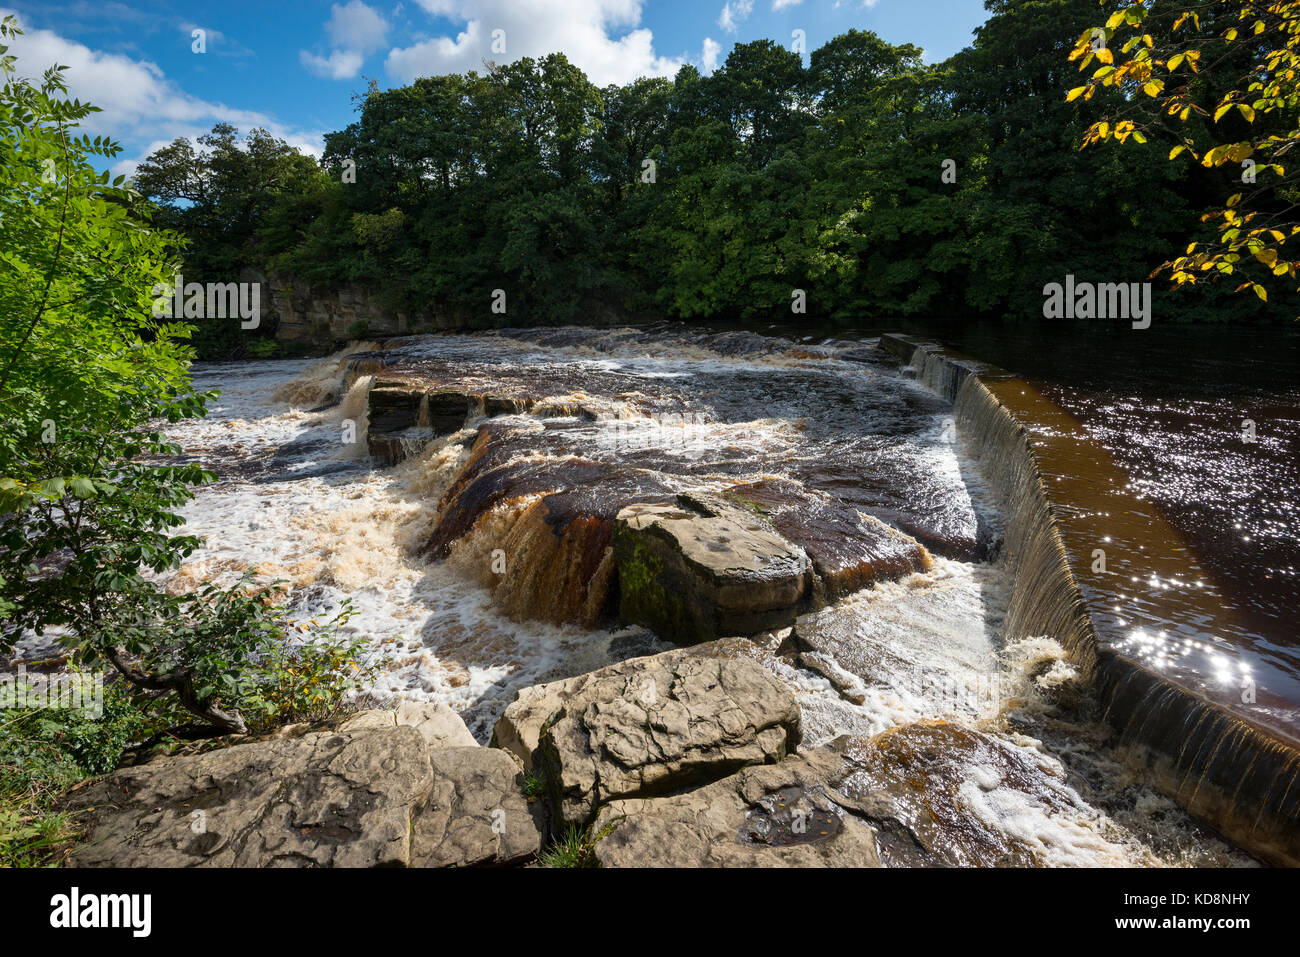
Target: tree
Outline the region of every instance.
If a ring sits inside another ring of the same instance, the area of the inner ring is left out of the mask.
[[[176,703],[220,731],[244,731],[246,709],[262,706],[262,689],[278,678],[259,669],[258,659],[273,658],[284,637],[284,616],[264,590],[241,587],[169,595],[155,576],[175,567],[201,544],[194,536],[172,534],[183,522],[175,510],[215,476],[194,463],[163,464],[181,451],[157,429],[157,422],[202,415],[209,395],[195,392],[188,377],[188,327],[155,315],[154,298],[173,275],[179,237],[151,225],[152,210],[139,193],[93,168],[88,157],[113,158],[121,148],[104,137],[76,136],[76,125],[96,108],[67,98],[61,66],[50,67],[38,85],[17,75],[15,59],[0,48],[0,262],[0,460],[0,651],[8,652],[26,632],[57,627],[75,664],[113,669],[139,696]],[[0,43],[20,33],[14,18],[0,20]]]
[[[1300,4],[1294,0],[1260,3],[1249,0],[1211,0],[1198,4],[1152,4],[1123,0],[1105,4],[1113,11],[1105,22],[1084,30],[1069,56],[1082,70],[1098,63],[1087,83],[1068,91],[1067,100],[1090,100],[1109,88],[1123,94],[1104,115],[1089,127],[1083,145],[1113,140],[1142,144],[1158,130],[1176,140],[1167,157],[1194,161],[1207,170],[1227,168],[1235,181],[1202,218],[1217,225],[1217,235],[1207,241],[1189,243],[1184,254],[1169,258],[1157,269],[1179,285],[1226,277],[1241,281],[1235,291],[1250,289],[1261,301],[1268,298],[1264,283],[1274,278],[1296,281],[1300,254],[1286,246],[1300,230],[1298,174],[1283,164],[1300,139]]]

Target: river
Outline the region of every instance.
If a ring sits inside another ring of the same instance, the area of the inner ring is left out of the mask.
[[[357,611],[347,628],[365,638],[381,668],[367,695],[386,705],[403,698],[441,700],[458,710],[481,742],[518,689],[671,647],[645,628],[613,626],[590,607],[590,575],[582,590],[549,573],[536,582],[565,582],[552,591],[494,580],[490,553],[504,541],[527,562],[571,564],[585,558],[540,553],[527,516],[540,495],[562,489],[576,511],[688,492],[739,490],[768,505],[791,487],[801,496],[791,519],[834,545],[836,524],[847,511],[879,519],[924,543],[932,559],[924,570],[839,594],[796,626],[833,659],[815,670],[790,650],[788,631],[756,637],[754,654],[797,694],[803,713],[805,748],[846,733],[869,734],[920,720],[943,720],[985,732],[1024,768],[1032,784],[1012,790],[978,765],[957,769],[954,786],[971,818],[1024,842],[1041,865],[1231,866],[1251,863],[1125,769],[1064,651],[1046,635],[1008,645],[1000,634],[1009,574],[999,561],[1001,513],[953,431],[949,404],[909,377],[863,333],[790,337],[662,324],[630,330],[551,329],[410,338],[367,347],[404,375],[504,399],[451,437],[412,445],[401,463],[381,468],[365,455],[366,375],[346,377],[346,359],[245,362],[195,367],[196,387],[222,391],[207,418],[170,427],[183,449],[222,475],[185,509],[186,531],[206,537],[206,547],[176,574],[176,588],[205,580],[232,582],[246,566],[265,580],[284,579],[293,613],[304,619],[329,615],[348,597]],[[482,429],[489,433],[487,462],[470,451]],[[1249,518],[1247,534],[1260,534],[1270,520]]]

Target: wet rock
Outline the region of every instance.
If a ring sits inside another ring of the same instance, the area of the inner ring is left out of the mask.
[[[704,641],[727,635],[748,634],[789,625],[810,595],[813,580],[812,565],[805,551],[778,534],[767,522],[753,512],[728,503],[703,503],[680,498],[677,504],[631,505],[619,512],[612,540],[619,579],[619,617],[623,622],[646,625],[665,638],[683,643]]]
[[[432,439],[455,434],[473,419],[518,413],[531,408],[531,400],[497,397],[464,390],[446,389],[427,382],[386,378],[375,381],[368,393],[368,451],[372,458],[384,464],[392,464],[414,454]],[[385,368],[384,372],[391,375],[392,370]]]
[[[845,736],[772,766],[752,767],[700,789],[668,797],[615,801],[601,809],[592,826],[596,858],[605,866],[1035,866],[1105,860],[1109,850],[1117,863],[1124,860],[1122,849],[1103,838],[1095,816],[1065,784],[1059,765],[973,729],[937,722],[897,727],[870,739]]]
[[[239,745],[195,755],[156,760],[142,766],[120,770],[71,794],[68,809],[91,812],[89,840],[72,851],[73,866],[163,867],[374,866],[409,866],[413,815],[432,792],[435,780],[425,738],[413,726],[320,733]]]
[[[836,799],[840,806],[870,822],[876,831],[879,855],[885,866],[1032,866],[1095,863],[1110,856],[1116,864],[1129,860],[1121,849],[1103,837],[1095,814],[1066,783],[1063,768],[1050,758],[975,730],[944,722],[922,722],[891,729],[871,739],[842,738],[833,743],[843,754],[844,766],[836,781]]]
[[[528,802],[522,794],[522,775],[514,759],[503,751],[475,746],[445,748],[429,752],[435,781],[431,795],[415,816],[412,835],[411,864],[417,867],[485,866],[521,863],[533,857],[540,849],[543,824],[539,807]]]
[[[929,553],[920,543],[871,516],[861,513],[849,505],[789,481],[769,479],[730,488],[725,494],[729,500],[758,512],[784,537],[804,550],[812,561],[816,575],[820,600],[829,602],[879,581],[899,578],[911,573],[928,570],[933,564]]]
[[[999,666],[996,641],[1001,625],[1001,605],[986,598],[985,586],[996,590],[1002,573],[996,569],[978,570],[971,576],[938,574],[914,581],[880,585],[858,593],[833,606],[797,618],[791,640],[798,653],[798,663],[827,677],[846,699],[860,701],[873,690],[901,702],[918,716],[982,718],[997,712],[1008,689]]]
[[[378,434],[401,431],[416,426],[419,420],[420,406],[425,393],[422,388],[388,380],[376,380],[368,391],[368,420],[370,432]]]
[[[754,662],[691,656],[672,662],[657,661],[654,657],[595,672],[581,679],[540,730],[536,766],[550,793],[552,814],[556,824],[585,824],[598,805],[621,798],[656,794],[707,783],[747,765],[777,762],[795,749],[799,739],[799,709],[790,692],[775,678]]]
[[[775,765],[752,767],[697,790],[668,797],[616,801],[601,809],[591,829],[601,838],[595,844],[596,859],[605,867],[879,867],[874,830],[867,822],[846,811],[836,802],[833,783],[843,775],[843,754],[833,745],[798,754]]]
[[[423,702],[405,701],[394,710],[374,710],[362,711],[346,719],[339,727],[338,731],[351,731],[375,728],[388,728],[406,726],[414,727],[422,736],[430,749],[466,747],[476,747],[478,744],[459,715],[447,705],[437,702]]]

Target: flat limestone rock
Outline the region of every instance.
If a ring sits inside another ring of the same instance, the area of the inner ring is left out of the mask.
[[[920,722],[888,730],[872,738],[842,737],[771,766],[751,767],[700,789],[667,797],[614,801],[601,809],[592,826],[597,860],[604,866],[862,866],[911,867],[1068,865],[1111,858],[1116,864],[1132,863],[1125,849],[1109,840],[1097,816],[1066,783],[1061,768],[1031,749],[1016,747],[994,736],[946,722]]]
[[[414,727],[423,737],[430,749],[479,746],[459,715],[450,707],[439,702],[422,702],[404,701],[394,710],[375,710],[361,711],[345,720],[339,727],[340,732],[371,728]]]
[[[646,625],[667,639],[686,644],[727,636],[748,634],[789,625],[810,596],[813,582],[812,563],[803,549],[789,542],[753,511],[722,502],[705,505],[689,501],[677,504],[633,504],[618,512],[612,542],[619,578],[619,617],[623,622]]]
[[[602,835],[595,843],[595,858],[606,867],[879,867],[873,827],[837,805],[831,783],[843,775],[843,755],[832,745],[792,756],[778,764],[748,768],[700,789],[669,797],[617,801],[603,807],[592,827],[593,834]]]
[[[798,748],[800,711],[792,695],[779,680],[754,661],[689,655],[675,659],[658,656],[633,660],[583,676],[568,687],[569,694],[541,727],[534,768],[548,785],[553,825],[586,824],[599,804],[628,797],[658,794],[706,784],[746,766],[777,762]]]
[[[90,835],[71,855],[72,865],[134,867],[409,866],[412,817],[435,787],[426,739],[414,727],[396,727],[320,733],[237,745],[194,755],[163,759],[113,773],[70,795],[69,810],[90,812]]]
[[[526,771],[532,772],[543,725],[560,710],[563,704],[589,676],[585,674],[521,689],[494,726],[490,746],[508,751],[518,758]],[[603,668],[600,673],[631,674],[641,667],[639,663],[652,659],[665,665],[675,664],[691,657],[722,657],[760,660],[762,648],[743,638],[728,638],[680,649],[674,649],[652,656],[629,659]]]
[[[523,863],[540,851],[542,832],[541,808],[528,802],[522,792],[522,775],[514,759],[503,751],[475,746],[437,749],[429,752],[435,780],[430,798],[416,814],[413,828],[411,862],[416,867],[487,866]]]

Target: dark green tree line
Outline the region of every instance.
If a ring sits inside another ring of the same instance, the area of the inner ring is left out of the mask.
[[[228,127],[215,129],[202,156],[180,141],[151,157],[136,180],[143,191],[172,207],[173,225],[192,238],[195,260],[227,271],[249,261],[317,282],[369,282],[408,311],[434,308],[460,325],[502,321],[488,310],[493,289],[506,289],[510,323],[555,323],[644,315],[751,320],[789,318],[794,289],[806,292],[808,315],[823,318],[1039,315],[1044,284],[1070,273],[1100,281],[1141,282],[1185,240],[1222,185],[1167,162],[1171,141],[1080,150],[1086,130],[1119,92],[1086,103],[1065,101],[1077,74],[1067,58],[1080,33],[1097,18],[1094,0],[988,0],[989,17],[970,46],[941,64],[925,65],[920,50],[853,29],[802,57],[767,40],[737,45],[712,76],[686,65],[673,80],[647,79],[600,90],[560,54],[383,91],[371,84],[353,124],[329,136],[320,169],[259,132],[250,136],[244,161]],[[1167,292],[1163,314],[1200,318],[1253,318],[1253,306]]]

